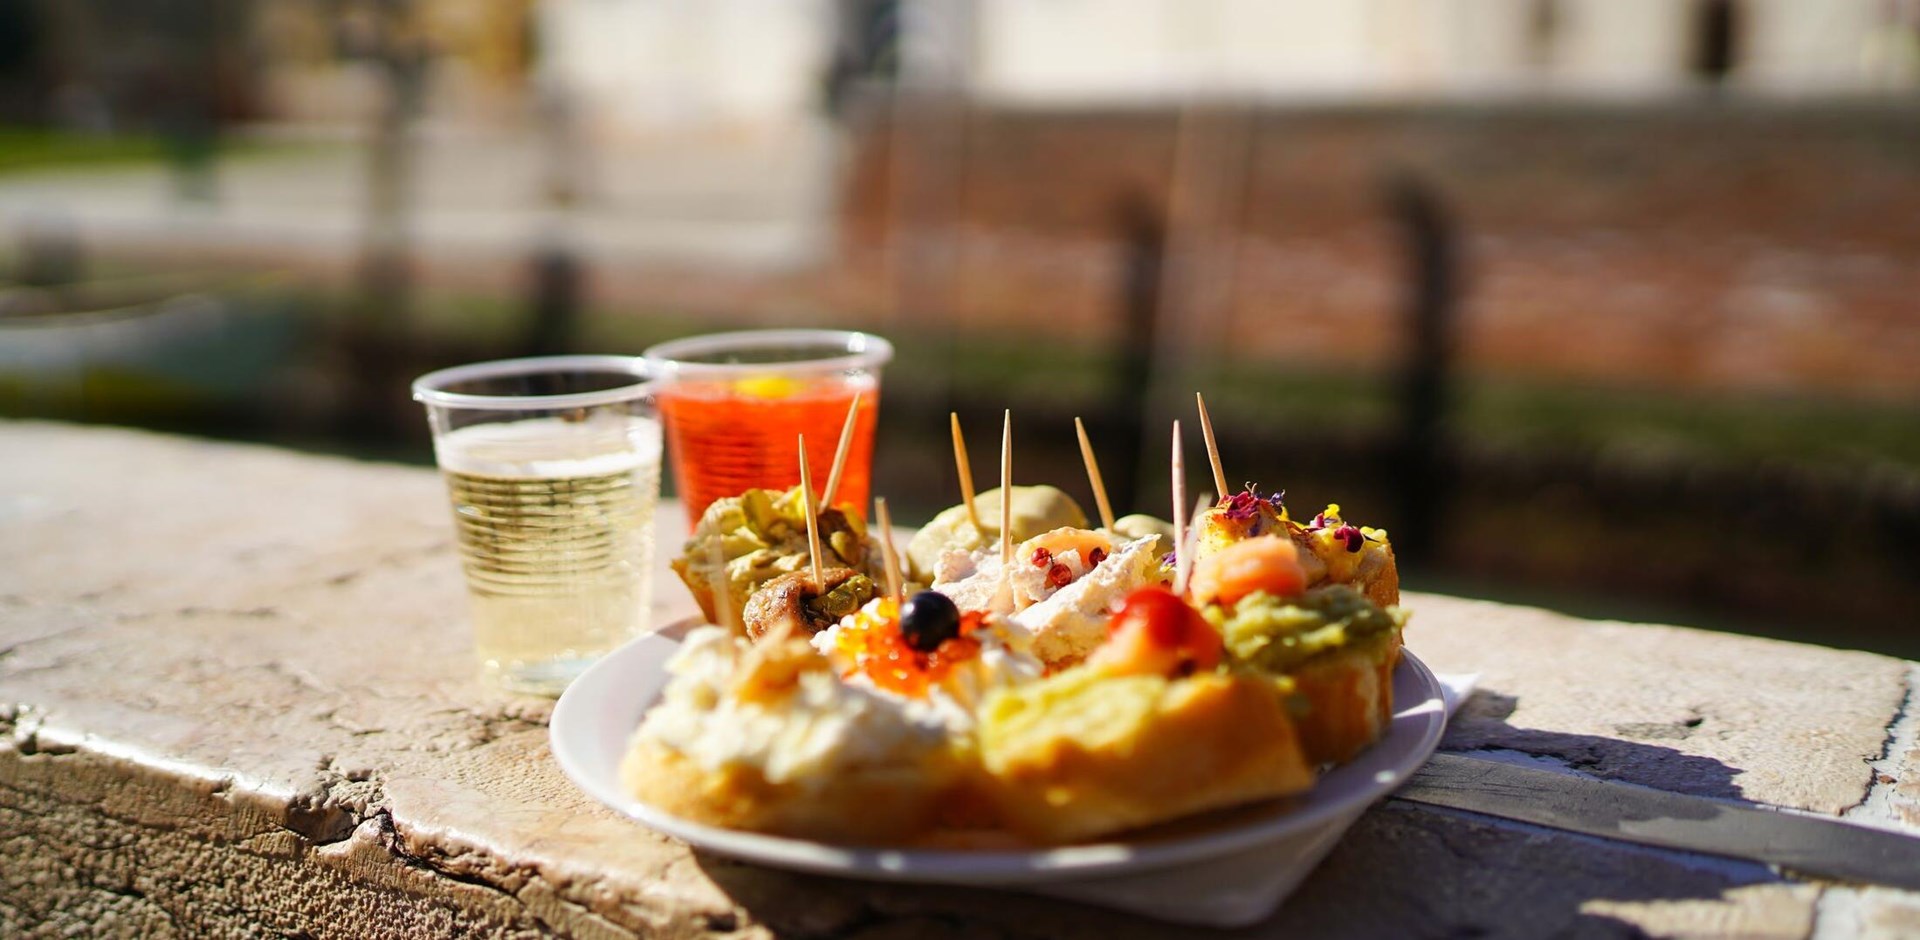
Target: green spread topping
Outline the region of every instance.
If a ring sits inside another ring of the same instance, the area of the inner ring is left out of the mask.
[[[810,566],[804,503],[798,486],[784,491],[750,489],[738,496],[715,501],[708,508],[672,566],[690,585],[705,583],[713,590],[727,590],[739,605],[767,581]],[[864,522],[840,509],[828,507],[818,510],[817,524],[822,545],[821,567],[843,567],[865,572],[869,559]],[[711,572],[712,545],[717,542],[724,567],[724,576],[716,579]]]
[[[723,557],[731,562],[767,550],[771,556],[751,568],[771,567],[772,559],[806,551],[804,506],[797,487],[784,492],[750,489],[740,496],[716,501],[705,513],[693,537],[687,542],[683,552],[697,563],[707,557],[703,549],[706,539],[719,538]],[[866,559],[865,531],[860,520],[832,507],[820,509],[817,520],[823,547],[831,550],[831,557],[821,559],[823,564],[862,567]]]
[[[821,629],[838,622],[844,617],[855,612],[876,595],[876,584],[866,575],[856,574],[833,589],[806,602],[808,619],[821,625]]]
[[[1212,604],[1201,613],[1222,634],[1228,654],[1234,662],[1250,664],[1268,672],[1284,672],[1296,668],[1317,655],[1402,628],[1408,615],[1398,607],[1382,609],[1348,585],[1330,585],[1309,590],[1296,597],[1279,598],[1257,591],[1244,597],[1231,609]]]

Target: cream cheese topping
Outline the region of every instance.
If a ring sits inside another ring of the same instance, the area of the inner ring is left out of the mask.
[[[1123,543],[1113,553],[1079,578],[1011,616],[1011,622],[1028,630],[1033,638],[1032,652],[1041,660],[1052,665],[1077,661],[1105,641],[1112,610],[1130,591],[1153,582],[1159,563],[1153,552],[1156,538],[1149,536]]]
[[[657,741],[711,772],[740,764],[756,768],[770,783],[797,783],[810,788],[831,786],[836,772],[847,768],[919,763],[945,746],[946,728],[941,722],[912,714],[893,698],[839,680],[822,657],[817,668],[803,669],[792,692],[770,702],[744,701],[733,692],[749,642],[714,626],[693,630],[666,668],[672,674],[661,700],[646,715],[635,735]]]
[[[1002,571],[999,548],[974,551],[954,550],[943,554],[935,565],[932,589],[947,595],[961,611],[983,611],[999,614],[1010,614],[1014,608],[1014,600]]]
[[[1015,563],[1010,575],[1016,597],[1032,602],[1044,601],[1063,587],[1054,585],[1050,579],[1052,564],[1066,567],[1069,577],[1069,584],[1083,577],[1091,571],[1093,567],[1078,549],[1070,549],[1050,556],[1050,563],[1046,566]]]

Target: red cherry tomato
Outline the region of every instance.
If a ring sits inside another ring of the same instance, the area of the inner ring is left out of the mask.
[[[1177,647],[1186,637],[1189,617],[1197,617],[1197,612],[1172,592],[1160,587],[1139,588],[1127,595],[1110,622],[1109,630],[1110,636],[1132,629],[1139,629],[1158,646]]]
[[[1126,597],[1110,623],[1110,639],[1100,659],[1127,672],[1166,672],[1182,668],[1211,669],[1221,659],[1222,643],[1219,634],[1185,601],[1164,588],[1150,587],[1136,590]]]

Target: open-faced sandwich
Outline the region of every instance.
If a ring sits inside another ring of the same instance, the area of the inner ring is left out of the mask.
[[[671,675],[662,700],[649,711],[633,737],[621,774],[636,797],[675,815],[716,826],[833,842],[879,844],[911,841],[923,835],[936,821],[946,792],[959,776],[953,738],[939,721],[918,717],[874,690],[841,680],[827,659],[804,640],[787,631],[754,643],[729,631],[711,626],[693,630],[667,667]]]
[[[810,562],[805,501],[798,486],[786,491],[751,489],[738,496],[718,500],[708,506],[672,567],[686,585],[709,622],[718,622],[720,608],[716,595],[723,589],[729,594],[729,610],[742,611],[762,586],[807,567]],[[865,523],[851,506],[820,508],[815,515],[823,552],[820,563],[836,571],[831,581],[822,585],[784,581],[781,603],[762,606],[759,619],[750,615],[745,625],[757,635],[771,625],[770,618],[790,614],[817,629],[858,608],[873,596],[875,553],[870,550]],[[722,565],[718,572],[709,560],[717,555]]]
[[[1222,499],[1197,517],[1196,561],[1244,540],[1269,534],[1285,537],[1301,548],[1299,560],[1307,576],[1307,585],[1342,584],[1354,587],[1380,606],[1398,604],[1399,586],[1397,566],[1386,530],[1352,525],[1342,520],[1338,504],[1331,505],[1304,524],[1291,520],[1280,492],[1262,496],[1251,483],[1242,491]]]
[[[1034,654],[1051,667],[1067,666],[1085,657],[1105,638],[1107,622],[1115,605],[1132,590],[1166,580],[1153,536],[1121,542],[1104,532],[1079,528],[1060,528],[1031,537],[1013,548],[1011,564],[1003,567],[998,549],[947,552],[935,567],[933,589],[951,596],[961,608],[1003,614],[1032,637]]]
[[[1312,582],[1297,543],[1276,531],[1224,545],[1195,564],[1190,596],[1221,637],[1230,660],[1292,679],[1300,707],[1296,714],[1308,757],[1317,764],[1345,762],[1380,738],[1392,714],[1392,672],[1397,663],[1406,615],[1398,607],[1380,607],[1349,583]]]
[[[1044,664],[1031,653],[1031,635],[1006,619],[977,610],[962,612],[947,595],[930,590],[917,593],[902,604],[891,597],[879,598],[827,630],[814,635],[812,644],[846,681],[894,697],[916,713],[933,715],[962,734],[972,729],[980,702],[989,692],[1029,682],[1044,674]]]
[[[1202,512],[1189,532],[1182,524],[1180,473],[1175,473],[1175,534],[1149,516],[1121,526],[1097,489],[1104,525],[1094,530],[1066,494],[1044,487],[1010,488],[1003,452],[1001,488],[948,511],[914,540],[921,572],[933,587],[909,595],[886,537],[871,542],[852,511],[821,510],[812,548],[805,531],[810,493],[753,491],[709,509],[676,567],[705,608],[743,612],[742,626],[697,628],[670,664],[667,690],[634,735],[622,774],[637,797],[678,816],[732,828],[849,844],[1061,844],[1096,839],[1202,812],[1306,792],[1321,768],[1351,759],[1386,733],[1404,624],[1392,551],[1384,531],[1349,526],[1332,506],[1305,526],[1291,520],[1282,501],[1249,488]],[[886,560],[887,587],[874,584],[879,560]]]
[[[952,552],[996,551],[1001,544],[1002,488],[985,490],[972,500],[972,506],[962,502],[939,513],[909,541],[906,556],[909,577],[924,584],[934,581],[939,562]],[[1087,517],[1077,502],[1057,487],[1043,486],[1009,486],[1013,495],[1007,513],[1011,521],[1011,540],[1017,543],[1061,527],[1081,528],[1087,525]]]
[[[1290,683],[1253,665],[1232,663],[1224,656],[1220,635],[1186,602],[1162,587],[1145,587],[1130,593],[1107,623],[1108,635],[1082,663],[1033,683],[996,692],[982,708],[978,743],[980,779],[1004,826],[1040,844],[1075,842],[1174,819],[1196,812],[1298,793],[1311,787],[1315,772],[1301,745],[1289,708]]]

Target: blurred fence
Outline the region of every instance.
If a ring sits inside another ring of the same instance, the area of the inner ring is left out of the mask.
[[[1145,509],[1165,505],[1164,456],[1139,429],[1189,411],[1193,388],[1215,394],[1230,477],[1287,487],[1305,512],[1330,499],[1393,530],[1419,581],[1581,596],[1607,612],[1660,614],[1662,603],[1713,611],[1749,627],[1825,642],[1920,653],[1897,612],[1920,612],[1920,463],[1900,440],[1920,428],[1920,226],[1920,110],[1906,103],[1805,106],[1705,101],[1666,106],[1539,106],[1025,113],[974,109],[934,100],[905,125],[871,114],[859,133],[845,205],[843,255],[896,298],[898,327],[1000,336],[1004,345],[1074,349],[1097,378],[1076,381],[1070,359],[1023,355],[1035,376],[954,386],[929,398],[910,421],[952,401],[982,427],[1008,402],[1034,427],[1022,454],[1044,479],[1076,479],[1067,421],[1083,413],[1115,452],[1139,459],[1108,478]],[[1517,388],[1559,390],[1523,421],[1520,408],[1487,405]],[[1624,390],[1656,404],[1624,417],[1611,400]],[[932,136],[920,130],[942,106],[948,123]],[[1832,421],[1795,421],[1807,401]],[[912,479],[940,469],[922,454]]]
[[[1394,180],[1417,179],[1456,220],[1467,273],[1460,330],[1463,361],[1474,368],[1676,388],[1825,390],[1849,394],[1913,396],[1920,382],[1908,365],[1920,355],[1912,298],[1920,295],[1920,160],[1920,103],[1891,102],[1795,104],[1701,100],[1693,103],[1616,105],[1565,103],[1077,112],[988,111],[949,106],[950,129],[924,135],[876,110],[857,128],[842,225],[844,254],[883,281],[910,275],[913,256],[940,253],[949,269],[951,315],[967,323],[1040,323],[1063,336],[1112,336],[1113,300],[1128,249],[1115,220],[1118,205],[1143,200],[1169,221],[1173,265],[1199,266],[1204,275],[1171,299],[1192,346],[1208,354],[1359,365],[1389,361],[1403,342],[1398,320],[1403,270],[1390,192]],[[1186,246],[1217,256],[1183,260]]]

